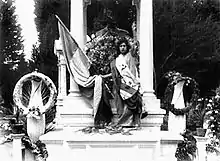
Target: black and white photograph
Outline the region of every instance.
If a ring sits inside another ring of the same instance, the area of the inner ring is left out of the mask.
[[[0,160],[7,161],[130,161],[220,161],[220,0],[0,0]]]

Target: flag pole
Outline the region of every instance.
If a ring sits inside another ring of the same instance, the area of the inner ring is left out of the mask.
[[[70,36],[73,41],[77,44],[77,47],[79,47],[78,43],[77,43],[70,33],[69,29],[67,28],[60,18],[56,15],[55,16],[58,20],[59,22],[62,26],[67,32]]]

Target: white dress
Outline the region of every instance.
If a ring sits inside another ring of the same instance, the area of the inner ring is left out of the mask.
[[[173,132],[171,133],[179,134],[183,132],[185,130],[186,126],[186,116],[184,115],[179,115],[177,116],[175,115],[171,112],[169,112],[168,127],[168,131]],[[185,108],[185,106],[183,94],[183,86],[185,82],[186,81],[182,81],[178,83],[174,86],[174,95],[173,93],[172,103],[176,109],[181,109]]]

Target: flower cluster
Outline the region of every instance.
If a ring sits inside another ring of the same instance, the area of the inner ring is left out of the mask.
[[[218,138],[215,137],[217,136],[214,136],[210,137],[210,138],[207,144],[206,145],[206,151],[209,153],[217,153],[215,154],[220,155],[220,142]]]
[[[87,55],[91,61],[95,68],[96,73],[94,74],[103,74],[101,75],[109,74],[110,72],[110,63],[115,57],[117,53],[116,46],[115,41],[116,43],[117,37],[109,35],[110,36],[105,36],[97,42],[94,43],[87,51]]]
[[[46,112],[44,112],[40,111],[40,108],[38,107],[33,106],[32,108],[29,108],[29,113],[28,111],[27,117],[32,117],[39,120],[40,119],[42,118],[40,116]]]
[[[216,96],[212,97],[207,105],[207,107],[209,110],[207,113],[207,120],[208,131],[209,143],[207,143],[206,148],[207,152],[211,152],[220,153],[220,97],[218,93],[217,92]]]
[[[207,113],[208,119],[209,117],[208,124],[208,128],[212,131],[213,135],[217,136],[217,138],[220,138],[220,96],[218,95],[215,96],[210,99],[208,104],[206,105],[208,110],[210,110]]]

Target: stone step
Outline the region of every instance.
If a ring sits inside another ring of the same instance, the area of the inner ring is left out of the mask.
[[[58,120],[58,124],[61,126],[83,127],[86,126],[93,126],[94,124],[93,110],[91,106],[87,100],[82,97],[76,97],[68,96],[63,99],[62,104],[60,101],[61,106],[58,107],[58,116],[59,116]],[[141,120],[141,126],[144,127],[148,127],[157,128],[161,126],[165,112],[160,109],[155,108],[151,108],[148,110],[148,116]],[[118,115],[116,113],[116,109],[112,109],[112,110],[114,114],[113,121],[117,120],[118,119]]]
[[[93,160],[100,161],[104,160],[109,161],[131,161],[135,160],[142,161],[148,160],[149,161],[176,161],[175,154],[176,147],[177,143],[183,138],[181,136],[173,135],[168,132],[164,132],[151,129],[143,129],[135,131],[131,131],[131,135],[114,134],[112,135],[104,132],[100,133],[96,133],[86,134],[81,131],[77,128],[68,127],[62,130],[52,131],[40,137],[40,140],[45,143],[49,154],[47,161],[54,161],[63,159],[64,155],[66,161],[72,161],[70,160],[80,161],[84,161]]]
[[[90,160],[103,161],[101,160],[110,161],[130,161],[137,160],[137,156],[139,161],[146,161],[144,160],[152,161],[156,160],[157,156],[159,156],[160,143],[160,137],[158,133],[146,130],[142,131],[133,131],[131,135],[127,135],[117,134],[111,135],[107,133],[102,133],[86,134],[82,132],[77,130],[73,130],[73,128],[67,128],[60,131],[54,131],[44,135],[40,137],[40,140],[46,144],[48,150],[49,156],[47,161],[54,161],[63,159],[63,156],[69,156],[64,158],[67,161],[71,160],[80,161],[86,161]]]
[[[59,125],[66,126],[80,127],[89,126],[93,126],[94,124],[94,116],[93,118],[92,114],[61,114],[58,123]],[[163,115],[157,115],[149,114],[148,116],[143,119],[141,119],[141,127],[160,127],[160,126],[162,123],[163,119]],[[118,115],[114,115],[113,120],[114,123],[118,118]]]

